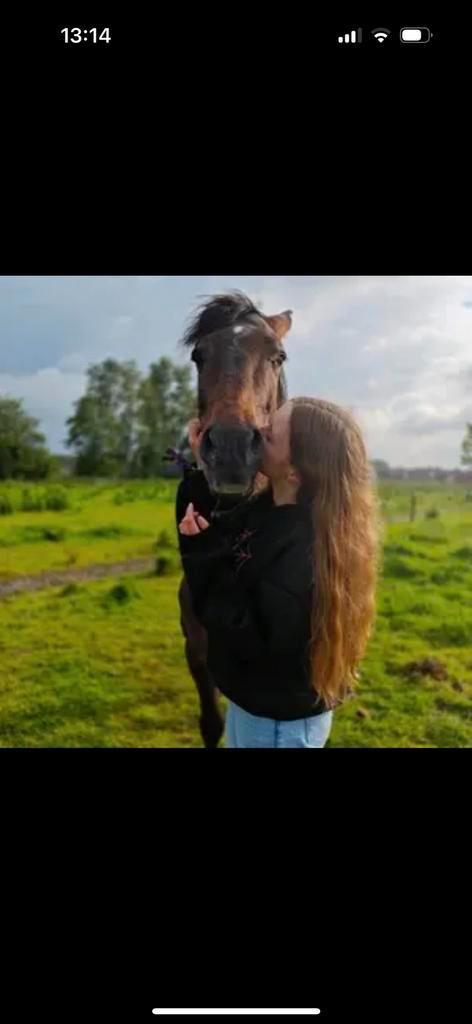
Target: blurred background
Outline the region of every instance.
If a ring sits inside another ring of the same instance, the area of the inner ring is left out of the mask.
[[[289,395],[316,395],[349,407],[362,427],[386,526],[376,625],[361,669],[358,694],[336,713],[330,746],[470,746],[472,741],[472,354],[472,277],[37,277],[0,277],[0,746],[200,746],[196,692],[184,656],[177,595],[181,575],[173,505],[182,470],[162,458],[170,445],[190,456],[185,426],[196,413],[196,367],[176,345],[196,305],[213,293],[240,288],[269,315],[291,307],[294,325],[284,341],[289,358],[285,366]]]

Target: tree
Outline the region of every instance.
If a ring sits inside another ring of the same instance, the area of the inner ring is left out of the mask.
[[[467,423],[466,428],[466,435],[462,443],[461,452],[461,463],[464,465],[472,465],[472,423]]]
[[[110,358],[88,368],[86,393],[75,404],[75,412],[67,421],[69,432],[65,444],[76,451],[76,471],[78,475],[123,476],[159,476],[163,467],[162,457],[167,447],[177,444],[185,430],[188,420],[196,414],[196,396],[191,387],[191,368],[174,366],[170,359],[164,357],[157,363],[151,363],[147,377],[141,377],[134,361],[121,363]]]
[[[121,397],[121,407],[118,418],[118,456],[122,464],[122,475],[126,477],[132,475],[134,458],[137,442],[137,409],[140,375],[134,362],[130,361],[122,365]]]
[[[100,410],[96,398],[86,393],[75,404],[76,413],[65,422],[69,427],[69,434],[65,441],[66,445],[75,449],[76,457],[75,472],[79,475],[102,475],[105,471],[105,441],[100,416]]]
[[[54,458],[45,446],[45,436],[38,430],[39,420],[27,415],[22,406],[22,400],[7,397],[0,397],[0,479],[43,479],[49,476],[54,466]]]
[[[122,363],[110,358],[99,364],[92,364],[87,371],[88,380],[86,394],[75,403],[75,413],[65,422],[69,429],[66,445],[75,449],[77,457],[76,472],[80,475],[130,475],[136,438],[136,409],[139,374],[134,360]]]
[[[168,357],[162,357],[159,362],[150,364],[148,376],[142,380],[139,388],[138,421],[138,439],[134,465],[135,475],[146,476],[159,475],[163,467],[162,459],[167,447],[173,446],[180,441],[189,420],[196,415],[196,395],[191,386],[191,368],[174,366]]]

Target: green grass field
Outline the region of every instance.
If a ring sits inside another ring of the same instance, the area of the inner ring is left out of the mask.
[[[0,514],[0,583],[48,571],[66,570],[148,556],[165,560],[164,575],[147,572],[22,593],[0,599],[0,747],[200,747],[197,696],[185,659],[176,597],[181,576],[174,522],[175,480],[109,484],[72,481],[62,488],[68,507],[21,511],[21,504],[45,505],[48,487],[28,485],[29,499],[23,495],[26,485],[0,484],[0,508],[11,507],[11,514]],[[411,482],[378,484],[386,527],[376,626],[363,664],[358,695],[337,711],[329,747],[472,747],[472,504],[463,485],[418,484],[416,521],[408,522]],[[435,657],[443,667],[442,678],[405,671],[405,665]],[[434,508],[438,516],[426,516]]]

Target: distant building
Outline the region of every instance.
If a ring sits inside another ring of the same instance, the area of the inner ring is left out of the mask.
[[[435,480],[449,483],[460,482],[468,483],[472,481],[472,467],[463,470],[458,468],[448,469],[440,467],[422,466],[410,468],[401,467],[401,466],[390,467],[386,461],[378,459],[372,459],[370,463],[372,478],[376,480],[388,479],[395,480]]]

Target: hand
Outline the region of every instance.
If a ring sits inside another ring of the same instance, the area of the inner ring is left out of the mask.
[[[202,433],[199,419],[195,418],[190,421],[188,425],[187,430],[189,441],[189,445],[198,464],[199,461],[199,451]]]
[[[190,536],[198,534],[203,530],[208,528],[210,525],[207,520],[196,511],[193,506],[193,503],[189,503],[184,517],[179,525],[179,532],[185,535]]]

